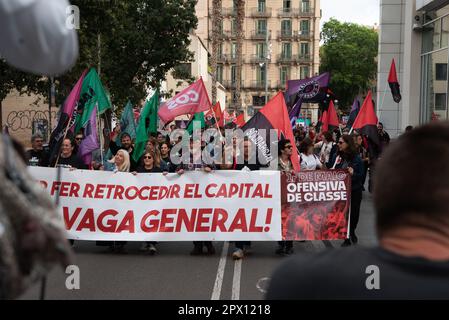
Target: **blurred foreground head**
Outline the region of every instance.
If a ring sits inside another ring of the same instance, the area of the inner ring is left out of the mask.
[[[415,226],[435,229],[449,227],[449,122],[435,122],[407,132],[390,145],[376,167],[374,198],[377,211],[377,231],[380,238],[387,233],[400,227]]]

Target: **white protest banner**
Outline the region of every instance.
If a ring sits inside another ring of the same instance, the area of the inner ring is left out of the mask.
[[[130,173],[62,169],[61,181],[56,181],[56,168],[29,167],[31,174],[39,181],[53,199],[59,191],[60,207],[59,211],[65,223],[69,238],[78,240],[155,241],[228,241],[232,240],[265,241],[281,240],[281,205],[280,176],[278,171],[267,172],[217,171],[211,173],[199,172],[188,172],[180,176],[176,174],[163,175],[159,173],[139,173],[135,176]]]

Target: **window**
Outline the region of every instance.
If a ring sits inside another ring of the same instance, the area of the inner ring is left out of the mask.
[[[300,30],[302,35],[306,35],[309,34],[310,30],[310,24],[309,20],[301,20],[300,23]]]
[[[284,0],[283,3],[283,11],[286,12],[290,12],[291,10],[291,1],[289,0]]]
[[[218,48],[218,55],[219,57],[223,55],[223,43],[220,43],[219,47]]]
[[[281,23],[281,29],[282,35],[291,35],[292,33],[292,24],[291,20],[282,20]]]
[[[444,93],[435,93],[435,110],[438,111],[445,111],[446,109],[446,94]]]
[[[236,42],[232,42],[231,45],[231,57],[232,59],[236,59],[237,53],[237,44]]]
[[[236,69],[236,65],[232,65],[231,68],[231,82],[234,83],[235,83],[237,79],[237,75],[236,71],[237,71]]]
[[[267,30],[267,20],[256,20],[256,30],[258,34],[266,34]]]
[[[266,1],[264,0],[258,0],[258,12],[265,12],[266,6]]]
[[[301,43],[300,48],[300,55],[303,56],[308,56],[310,53],[310,48],[309,43]]]
[[[266,52],[267,52],[266,48],[266,43],[257,43],[256,46],[256,54],[257,58],[265,58],[266,56]]]
[[[285,66],[280,68],[280,79],[281,85],[283,85],[284,86],[289,77],[289,68]]]
[[[310,76],[310,68],[307,66],[305,66],[300,68],[300,78],[302,79],[309,78]]]
[[[235,19],[231,19],[231,32],[232,34],[236,34],[237,30],[237,20]]]
[[[435,67],[436,71],[435,69],[436,80],[439,81],[445,81],[448,79],[447,76],[447,64],[445,63],[436,63]]]
[[[291,58],[292,54],[292,47],[291,43],[282,43],[282,58]]]
[[[221,83],[223,82],[223,66],[221,65],[217,65],[216,74],[216,80]]]
[[[305,13],[307,13],[311,12],[310,2],[305,0],[303,0],[301,6],[301,11]]]
[[[260,85],[264,84],[265,82],[266,76],[266,72],[265,65],[261,67],[260,66],[257,68],[257,72],[256,76],[257,84]]]

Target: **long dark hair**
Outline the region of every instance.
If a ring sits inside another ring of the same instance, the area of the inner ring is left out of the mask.
[[[341,139],[347,143],[348,147],[348,149],[344,151],[339,151],[339,155],[345,159],[350,160],[352,160],[358,153],[357,148],[354,141],[353,137],[347,134],[343,134],[340,138]]]

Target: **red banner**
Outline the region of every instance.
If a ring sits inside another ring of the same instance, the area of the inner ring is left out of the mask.
[[[282,227],[282,235],[284,240],[331,240],[346,239],[348,231],[348,220],[350,209],[351,181],[351,177],[347,170],[324,170],[320,171],[304,171],[297,174],[281,173]]]

